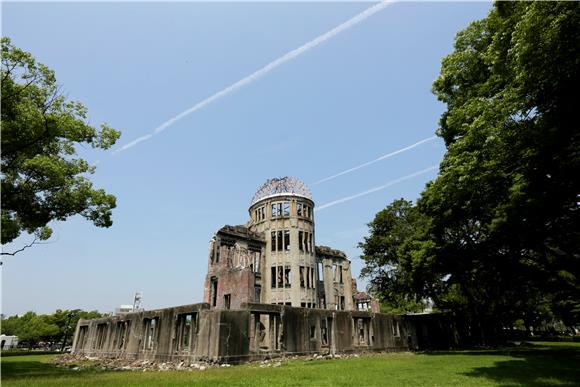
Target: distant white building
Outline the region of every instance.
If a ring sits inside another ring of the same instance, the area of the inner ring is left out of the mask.
[[[3,351],[5,349],[16,348],[18,344],[18,337],[13,335],[9,336],[3,334],[1,335],[0,336],[0,347]]]
[[[134,309],[133,305],[121,305],[115,309],[115,311],[114,315],[122,315],[133,312],[134,310]]]

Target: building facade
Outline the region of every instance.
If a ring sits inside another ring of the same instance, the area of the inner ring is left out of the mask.
[[[236,309],[243,303],[259,303],[334,310],[353,310],[353,293],[350,262],[343,252],[324,246],[315,246],[315,221],[314,212],[315,204],[308,188],[295,177],[271,178],[258,189],[251,202],[249,209],[250,220],[244,225],[222,227],[214,235],[209,246],[208,269],[204,291],[204,302],[217,309]]]
[[[399,316],[378,313],[378,303],[368,295],[356,290],[356,281],[352,279],[350,262],[343,252],[326,246],[316,246],[315,204],[307,187],[297,179],[285,177],[267,181],[255,194],[249,207],[250,220],[244,225],[224,226],[215,233],[209,245],[208,270],[205,282],[203,303],[146,311],[140,310],[92,320],[78,320],[72,351],[77,354],[132,360],[172,361],[189,363],[199,360],[238,362],[296,354],[328,354],[379,351],[403,351],[433,346],[433,337],[438,337],[443,345],[454,342],[453,325],[445,316]]]

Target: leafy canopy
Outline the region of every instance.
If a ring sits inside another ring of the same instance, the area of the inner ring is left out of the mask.
[[[363,273],[371,276],[373,284],[403,282],[401,286],[381,286],[382,293],[398,292],[400,296],[431,297],[438,306],[461,311],[480,321],[506,326],[521,318],[529,322],[549,305],[552,312],[569,323],[580,321],[580,265],[580,127],[575,113],[578,109],[577,93],[580,87],[580,2],[496,2],[490,14],[457,34],[454,51],[443,59],[440,76],[433,85],[434,94],[448,107],[441,118],[438,133],[448,147],[438,177],[426,187],[415,209],[407,208],[407,213],[420,212],[426,219],[427,228],[408,221],[404,213],[397,215],[388,231],[371,227],[371,236],[365,244],[377,240],[388,258],[379,271],[375,265],[382,263],[365,252],[367,267]],[[410,225],[416,230],[401,234],[397,224]],[[393,238],[399,233],[405,238]]]
[[[87,123],[87,109],[79,102],[67,101],[61,93],[53,71],[44,65],[36,62],[32,55],[13,46],[8,38],[3,37],[1,41],[2,59],[0,76],[2,103],[1,115],[2,177],[1,240],[2,244],[11,242],[24,232],[36,235],[34,239],[47,240],[53,232],[47,224],[52,221],[62,221],[75,214],[79,214],[99,227],[108,227],[112,225],[112,209],[116,206],[115,197],[100,189],[94,189],[87,175],[94,173],[95,168],[77,155],[76,146],[86,144],[93,148],[108,149],[118,140],[120,133],[103,123],[98,130]]]
[[[0,325],[1,333],[7,335],[14,335],[18,336],[20,342],[28,342],[31,346],[40,341],[55,342],[61,342],[66,335],[72,335],[79,319],[91,319],[105,316],[97,311],[83,311],[79,309],[71,310],[62,310],[58,309],[53,314],[39,315],[31,311],[27,312],[21,316],[17,315],[2,319]]]

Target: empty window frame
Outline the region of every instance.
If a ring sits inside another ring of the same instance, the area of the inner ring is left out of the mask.
[[[290,249],[290,232],[289,230],[285,230],[283,231],[284,239],[284,251],[289,251]]]
[[[278,266],[277,271],[277,286],[278,288],[282,288],[284,286],[283,281],[283,271],[284,267],[282,266]]]
[[[299,268],[300,282],[300,286],[301,288],[305,288],[306,284],[305,279],[305,268],[304,266],[300,266]]]
[[[196,317],[195,313],[179,314],[176,323],[176,351],[188,351],[191,349],[193,336],[196,332]]]
[[[219,263],[220,256],[221,246],[219,243],[215,243],[215,263]]]
[[[328,344],[328,324],[327,319],[326,317],[322,317],[320,322],[321,332],[321,345],[323,346],[327,346]]]
[[[311,216],[311,211],[310,206],[306,205],[303,206],[304,213],[304,217],[308,218],[309,220]]]
[[[256,285],[254,289],[254,302],[259,303],[260,303],[261,299],[261,287],[260,285]]]
[[[284,271],[284,286],[287,288],[291,287],[291,270],[290,266],[285,266]]]
[[[103,349],[106,339],[107,333],[107,323],[97,324],[97,332],[95,344],[95,349],[99,350]]]
[[[271,267],[271,288],[276,288],[276,276],[277,270],[276,266],[272,266],[274,267]]]
[[[323,281],[323,263],[321,262],[317,262],[317,267],[318,275],[317,277],[318,281]]]
[[[224,308],[226,309],[230,309],[231,307],[231,294],[224,294]]]
[[[364,318],[356,318],[356,327],[357,339],[358,345],[365,346],[372,345],[372,341],[371,339],[372,335],[372,331],[370,319]]]
[[[292,277],[291,266],[271,266],[271,288],[287,288],[291,287]]]
[[[339,283],[342,284],[343,282],[343,268],[340,264],[338,267]]]
[[[255,213],[255,221],[258,222],[265,220],[265,207],[260,207],[256,209],[254,215]]]
[[[159,324],[159,316],[154,318],[145,318],[143,321],[144,333],[143,350],[151,350],[155,348],[158,340]]]
[[[283,231],[277,231],[277,251],[283,251]]]
[[[271,251],[274,252],[290,251],[290,230],[280,230],[276,231],[271,231]]]
[[[276,251],[276,233],[277,232],[273,231],[271,233],[271,251],[274,252]]]
[[[304,236],[304,232],[303,231],[299,231],[298,234],[298,242],[299,249],[300,251],[304,251],[303,240]]]
[[[114,349],[118,349],[121,350],[125,349],[127,344],[130,324],[130,321],[120,321],[116,323],[115,334]]]
[[[303,216],[303,207],[302,203],[297,203],[297,216]]]
[[[393,336],[396,337],[400,337],[400,329],[399,324],[397,320],[393,320]]]
[[[290,215],[290,203],[288,202],[277,202],[271,204],[272,219],[291,216]]]
[[[218,281],[216,277],[212,277],[210,281],[210,293],[211,303],[212,307],[216,307],[217,305]]]
[[[88,326],[81,326],[79,329],[79,334],[75,351],[82,350],[84,347],[88,332]]]

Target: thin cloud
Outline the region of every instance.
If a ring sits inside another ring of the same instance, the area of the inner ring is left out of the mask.
[[[381,156],[373,160],[356,166],[345,170],[333,175],[324,178],[315,182],[311,185],[316,185],[336,178],[373,164],[396,155],[403,153],[416,147],[422,144],[436,139],[436,136],[431,136],[415,143],[411,145],[392,152]]]
[[[394,2],[392,1],[385,1],[372,6],[345,22],[301,46],[287,53],[281,57],[269,63],[259,70],[205,99],[199,102],[190,108],[169,119],[154,129],[152,133],[141,137],[123,146],[119,149],[112,152],[113,154],[124,151],[146,140],[163,131],[178,121],[219,99],[228,95],[253,82],[283,64],[303,54],[348,29],[363,21],[369,17],[379,12]]]
[[[386,188],[397,184],[409,179],[422,175],[437,169],[439,167],[434,165],[424,169],[402,177],[388,182],[380,186],[372,188],[356,194],[339,199],[338,199],[315,208],[315,211],[318,211],[335,206],[335,205],[347,202],[366,195],[382,190]]]

